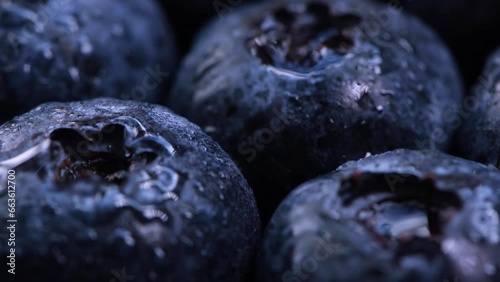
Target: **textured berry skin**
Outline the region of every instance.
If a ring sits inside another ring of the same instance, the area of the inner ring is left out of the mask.
[[[198,127],[161,106],[103,98],[81,102],[44,104],[0,127],[0,166],[3,184],[7,169],[16,169],[16,216],[18,220],[16,241],[17,281],[27,281],[31,277],[37,277],[37,281],[111,281],[124,272],[135,281],[240,281],[246,276],[259,234],[260,223],[253,194],[245,180],[224,151]],[[1,185],[0,200],[7,203],[7,189]],[[1,210],[0,217],[4,222],[8,217],[6,208]],[[3,239],[8,235],[6,229],[1,229],[0,235]],[[6,257],[7,248],[2,248],[2,263]]]
[[[24,113],[42,103],[54,101],[73,101],[105,96],[136,101],[159,102],[166,91],[171,79],[176,57],[173,35],[157,3],[153,0],[138,1],[130,0],[62,0],[28,1],[16,0],[12,1],[0,1],[0,121],[5,121],[16,115]]]
[[[484,70],[469,96],[465,100],[461,108],[461,117],[460,121],[462,126],[456,136],[457,150],[457,154],[465,158],[500,167],[500,49],[493,53],[487,62]]]
[[[435,282],[452,281],[498,281],[500,277],[500,227],[499,219],[500,205],[500,173],[493,168],[433,151],[398,150],[344,164],[337,171],[311,180],[295,189],[281,204],[264,233],[262,247],[258,261],[258,281],[431,281]]]
[[[429,148],[446,149],[452,132],[451,123],[454,113],[445,118],[440,114],[451,105],[461,102],[462,90],[460,79],[451,56],[436,34],[415,18],[386,6],[364,1],[326,1],[282,1],[250,7],[228,15],[223,23],[215,21],[203,32],[192,51],[184,61],[170,97],[170,107],[202,127],[211,136],[238,162],[256,195],[264,213],[269,213],[290,189],[306,180],[334,169],[345,161],[363,158],[368,152],[378,153],[397,148]],[[304,51],[300,47],[305,38],[310,40]],[[288,42],[297,48],[285,51]],[[332,8],[329,15],[327,5]]]

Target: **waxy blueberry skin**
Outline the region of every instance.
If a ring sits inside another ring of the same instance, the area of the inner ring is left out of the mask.
[[[198,127],[161,106],[150,104],[103,98],[79,102],[43,104],[35,109],[0,126],[0,166],[2,183],[7,183],[7,170],[16,170],[16,243],[17,281],[28,281],[35,277],[37,281],[119,281],[119,276],[134,277],[133,281],[242,281],[250,270],[250,262],[259,237],[260,223],[253,194],[244,178],[226,153]],[[6,186],[1,185],[0,202],[7,203],[8,195]],[[0,216],[3,223],[8,219],[7,208],[2,208]],[[8,231],[3,228],[0,232],[3,243]],[[7,257],[7,249],[2,247],[2,261]]]
[[[24,113],[42,103],[56,101],[73,101],[101,97],[109,97],[148,102],[158,102],[163,99],[173,77],[173,71],[176,64],[176,49],[173,33],[160,7],[155,0],[136,1],[132,0],[50,0],[38,1],[15,0],[11,1],[0,1],[0,123],[18,115]]]
[[[433,151],[398,150],[347,163],[334,172],[324,175],[300,185],[282,202],[272,218],[264,233],[258,259],[257,282],[276,281],[291,282],[304,281],[312,282],[383,281],[420,281],[441,282],[446,281],[491,282],[500,280],[500,189],[500,172],[495,168]]]
[[[268,217],[277,204],[291,188],[306,180],[332,170],[347,161],[397,148],[434,149],[446,150],[453,131],[452,122],[457,113],[442,114],[452,105],[459,104],[463,95],[461,80],[451,55],[438,36],[418,19],[390,6],[359,0],[353,1],[334,0],[330,1],[276,1],[246,8],[227,15],[224,22],[215,21],[202,32],[192,50],[183,62],[168,103],[173,110],[198,124],[224,148],[241,167],[245,176],[254,190],[263,213]]]

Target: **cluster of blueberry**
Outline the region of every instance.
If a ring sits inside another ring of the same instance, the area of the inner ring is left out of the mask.
[[[452,43],[469,35],[446,34],[444,42],[436,32],[402,7],[419,14],[440,32],[452,30],[437,19],[450,11],[458,25],[467,14],[453,8],[461,5],[482,22],[473,26],[489,32],[494,1],[478,1],[490,8],[477,9],[465,0],[438,6],[429,0],[406,6],[406,1],[346,0],[269,0],[260,2],[247,0],[188,1],[124,0],[0,0],[0,122],[0,172],[16,171],[16,245],[14,251],[3,246],[9,230],[0,229],[2,262],[14,252],[16,274],[1,281],[337,281],[500,281],[500,50],[493,54],[469,95],[463,89],[471,80],[462,49]],[[0,175],[0,203],[7,203],[6,175]],[[8,220],[8,208],[0,209],[1,222]],[[214,19],[199,32],[209,17]],[[480,48],[494,44],[488,39]]]

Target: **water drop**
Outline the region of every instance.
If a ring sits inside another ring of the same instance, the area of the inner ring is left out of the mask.
[[[165,257],[165,254],[162,248],[158,247],[157,246],[154,250],[155,255],[159,258],[161,258],[161,259]]]
[[[205,189],[201,184],[197,184],[199,185],[196,185],[199,192],[204,192],[205,190]]]
[[[89,54],[93,51],[93,47],[91,43],[87,41],[85,41],[81,43],[80,51],[84,54]]]
[[[24,73],[28,74],[29,73],[31,72],[31,65],[29,64],[24,64],[23,69]]]
[[[70,67],[72,68],[68,68],[70,69],[68,70],[71,77],[74,81],[80,80],[79,79],[79,72],[77,68],[73,67]]]
[[[413,53],[414,52],[414,48],[413,47],[406,39],[402,38],[399,41],[400,46],[409,53]]]
[[[191,219],[193,218],[193,213],[192,213],[189,211],[185,211],[183,214],[186,218]]]
[[[87,236],[90,240],[95,241],[98,237],[98,236],[97,232],[93,229],[88,229],[87,232]]]
[[[50,47],[46,48],[43,51],[43,56],[47,59],[49,60],[53,58],[53,54],[51,50],[50,51]]]
[[[365,209],[361,211],[358,214],[358,218],[363,221],[368,219],[374,216],[374,212],[373,211],[368,209]]]

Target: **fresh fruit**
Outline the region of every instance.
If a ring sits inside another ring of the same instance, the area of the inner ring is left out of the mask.
[[[97,99],[81,102],[43,104],[32,111],[1,126],[0,167],[2,171],[2,183],[6,183],[6,170],[15,170],[16,188],[16,240],[15,245],[17,266],[16,281],[29,281],[34,277],[40,281],[120,281],[119,276],[135,277],[132,281],[241,281],[247,273],[259,233],[259,219],[253,194],[241,174],[225,152],[196,126],[161,106],[113,99]],[[1,185],[0,202],[7,203],[8,194],[6,187]],[[0,216],[3,223],[8,219],[7,208],[1,208]],[[6,238],[8,230],[4,228],[0,231],[1,238]],[[1,256],[5,260],[8,249],[2,247]]]
[[[132,0],[58,0],[30,1],[15,0],[11,1],[0,1],[0,122],[27,111],[42,103],[52,101],[72,101],[104,96],[141,101],[157,102],[162,99],[169,85],[175,61],[175,48],[172,32],[166,23],[157,3],[153,0],[136,1]]]
[[[417,19],[396,9],[366,1],[331,0],[327,1],[281,1],[253,6],[227,15],[223,23],[216,21],[206,29],[184,62],[172,92],[169,105],[176,111],[198,124],[211,136],[237,161],[254,191],[265,219],[289,190],[306,180],[334,169],[345,161],[359,159],[369,153],[378,153],[397,148],[429,148],[446,149],[452,132],[450,118],[455,117],[454,112],[445,118],[440,114],[451,105],[459,104],[462,98],[461,82],[451,55],[435,33]]]
[[[500,48],[490,57],[481,76],[479,78],[470,95],[464,101],[459,109],[460,114],[459,118],[454,121],[457,125],[462,125],[456,136],[457,150],[457,155],[484,163],[493,165],[500,168]]]
[[[264,234],[262,248],[258,262],[258,281],[436,281],[500,281],[500,224],[499,220],[500,204],[500,174],[496,169],[436,152],[424,151],[397,150],[346,164],[337,171],[309,181],[292,192],[282,203],[274,215]]]

